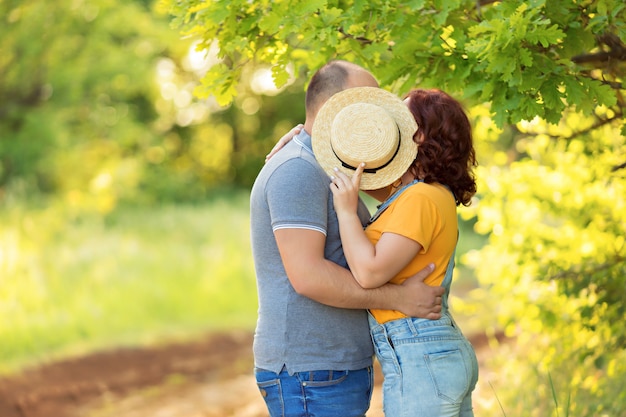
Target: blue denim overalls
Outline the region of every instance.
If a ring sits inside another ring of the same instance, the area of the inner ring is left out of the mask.
[[[442,316],[438,321],[419,318],[403,318],[380,324],[369,314],[370,330],[377,358],[382,368],[384,376],[383,389],[383,406],[386,417],[440,417],[457,416],[466,417],[473,416],[471,395],[478,378],[478,365],[474,350],[454,321],[449,311],[448,301],[454,266],[454,252],[448,264],[442,286],[446,289],[442,299]],[[372,222],[386,207],[385,202],[374,216]],[[394,199],[407,187],[416,183],[415,181],[397,192],[390,200]]]

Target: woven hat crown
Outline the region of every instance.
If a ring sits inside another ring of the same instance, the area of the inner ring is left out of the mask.
[[[408,169],[417,156],[417,144],[412,139],[418,127],[414,117],[401,99],[388,91],[373,87],[357,87],[345,90],[335,94],[322,106],[317,115],[311,132],[313,151],[318,162],[328,175],[334,175],[334,167],[338,168],[347,175],[352,176],[356,168],[361,162],[365,162],[365,169],[361,179],[361,189],[372,190],[386,187],[401,177]]]
[[[400,132],[394,119],[382,108],[376,105],[368,103],[356,103],[345,107],[335,117],[332,124],[330,141],[333,151],[344,166],[356,168],[360,162],[365,162],[367,169],[371,170],[385,166],[397,153],[400,139]]]

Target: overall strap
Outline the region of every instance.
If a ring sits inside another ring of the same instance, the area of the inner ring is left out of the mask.
[[[442,308],[444,311],[448,310],[448,299],[450,291],[453,273],[454,268],[455,264],[455,257],[459,236],[459,232],[457,229],[457,240],[456,240],[453,252],[447,266],[445,275],[443,281],[441,285],[445,288],[445,292],[442,298]],[[450,188],[450,187],[444,184],[444,185],[451,193],[454,199],[454,194]]]
[[[448,298],[450,290],[455,262],[455,257],[459,234],[457,230],[457,242],[455,242],[455,246],[452,254],[447,266],[444,279],[441,285],[445,288],[445,292],[442,298],[442,308],[445,312],[448,308]],[[420,182],[424,181],[416,179],[408,184],[400,188],[383,202],[383,203],[378,206],[378,210],[371,218],[368,223],[368,225],[374,222],[389,206],[397,197],[409,187]],[[445,187],[451,191],[449,187]]]
[[[398,198],[399,195],[403,192],[409,187],[419,182],[423,182],[423,180],[418,180],[416,179],[400,188],[393,194],[377,207],[378,209],[374,215],[370,219],[367,225],[372,223],[385,211],[394,200]]]
[[[447,266],[446,272],[441,286],[445,288],[445,292],[442,298],[442,309],[447,311],[448,307],[448,298],[451,286],[452,278],[455,264],[456,242],[455,247],[452,254]],[[458,241],[458,232],[457,234],[457,243]]]

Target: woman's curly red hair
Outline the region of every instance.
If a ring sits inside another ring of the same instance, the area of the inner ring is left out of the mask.
[[[408,93],[408,107],[412,113],[419,127],[414,139],[419,145],[417,156],[411,168],[413,175],[427,183],[437,182],[448,186],[454,195],[457,205],[470,206],[472,197],[476,192],[476,184],[473,169],[477,164],[472,138],[471,124],[460,102],[444,92],[436,89],[416,89]]]

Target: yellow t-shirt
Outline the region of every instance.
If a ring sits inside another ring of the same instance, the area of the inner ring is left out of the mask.
[[[435,270],[424,282],[435,287],[442,284],[449,260],[453,253],[457,242],[458,226],[455,201],[451,192],[444,186],[438,183],[430,184],[420,182],[409,187],[393,201],[385,211],[371,224],[364,231],[372,243],[376,244],[383,233],[394,233],[403,236],[418,242],[423,248],[412,261],[399,272],[390,282],[395,284],[399,284],[419,271],[431,262],[435,264]],[[406,317],[403,313],[393,310],[369,310],[380,324],[396,319]]]

